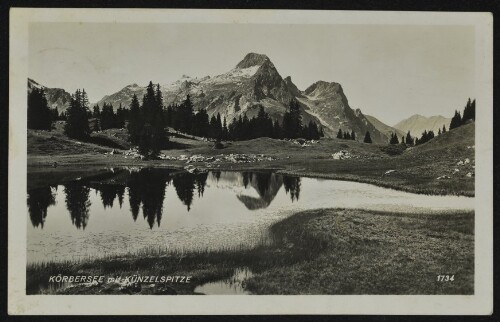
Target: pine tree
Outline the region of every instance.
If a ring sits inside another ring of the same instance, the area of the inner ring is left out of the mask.
[[[66,112],[66,116],[67,120],[64,129],[66,135],[71,138],[79,139],[83,140],[88,138],[91,132],[89,127],[88,120],[88,115],[87,110],[88,104],[88,100],[86,97],[86,92],[81,92],[78,88],[77,90],[71,99],[70,104]]]
[[[406,138],[406,144],[409,145],[413,145],[414,143],[414,141],[410,133],[410,131],[408,131]]]
[[[343,139],[343,134],[341,129],[339,128],[337,135],[338,140],[339,139]]]
[[[121,102],[116,113],[116,122],[115,127],[118,128],[123,128],[125,124],[125,109],[123,108]]]
[[[458,127],[462,124],[462,120],[461,116],[459,112],[455,110],[455,113],[452,119],[451,120],[449,127],[450,130]]]
[[[96,104],[93,108],[93,117],[99,119],[100,117],[100,108],[98,104]]]
[[[27,125],[29,129],[46,130],[51,130],[51,112],[48,106],[44,91],[43,89],[32,88],[34,89],[29,93],[28,98]]]
[[[365,136],[363,142],[366,143],[372,143],[372,140],[369,132],[368,130],[365,134]]]
[[[438,135],[441,135],[442,133],[440,127],[438,130]]]
[[[442,132],[442,133],[446,133],[447,130],[446,129],[445,125],[443,125]]]
[[[129,121],[127,127],[130,142],[136,146],[139,142],[139,135],[142,129],[142,116],[138,99],[134,93],[130,106],[129,110]]]
[[[352,130],[351,133],[351,138],[350,136],[351,140],[356,140],[356,136],[354,130]]]
[[[475,109],[476,105],[476,101],[475,99],[471,102],[470,111],[470,115],[472,120],[475,120],[475,116],[476,114]]]
[[[302,132],[302,121],[300,111],[300,107],[298,102],[296,99],[292,99],[289,104],[289,110],[285,114],[283,120],[283,128],[284,136],[288,138],[297,138]]]
[[[229,137],[227,124],[225,115],[223,119],[222,134],[222,140],[228,140]]]
[[[392,133],[391,136],[390,142],[388,143],[393,144],[399,144],[399,140],[396,134],[394,133]]]
[[[189,93],[186,97],[186,98],[179,108],[179,114],[178,121],[179,119],[178,129],[179,131],[187,133],[191,130],[192,124],[191,124],[193,113],[193,105],[190,98],[190,97]]]

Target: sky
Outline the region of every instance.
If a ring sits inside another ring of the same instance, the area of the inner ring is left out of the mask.
[[[249,52],[267,54],[282,77],[290,76],[300,90],[304,90],[318,80],[341,83],[351,108],[360,108],[364,114],[373,115],[390,126],[414,114],[452,116],[455,109],[462,109],[468,97],[474,97],[474,46],[474,28],[467,26],[356,25],[285,25],[231,24],[59,23],[31,23],[29,30],[29,77],[48,87],[62,88],[72,93],[78,88],[86,88],[90,102],[97,102],[105,95],[113,93],[130,84],[136,83],[144,87],[151,79],[154,83],[168,84],[185,75],[193,77],[213,76],[229,71]]]

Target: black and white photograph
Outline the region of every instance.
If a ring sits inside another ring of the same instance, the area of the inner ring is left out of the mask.
[[[8,257],[16,256],[17,295],[27,298],[50,298],[52,302],[82,294],[99,304],[111,296],[168,299],[180,297],[223,306],[226,298],[259,299],[263,295],[312,297],[338,295],[406,295],[410,296],[447,295],[466,301],[487,293],[488,270],[492,213],[491,192],[490,180],[492,128],[485,120],[492,114],[491,87],[491,17],[482,13],[393,15],[383,19],[356,13],[294,12],[263,16],[254,11],[209,11],[183,10],[144,12],[74,12],[31,10],[33,19],[20,8],[25,23],[19,38],[24,51],[17,62],[25,67],[10,84],[16,105],[10,103],[11,123],[16,122],[18,143],[9,153],[17,157],[21,180],[16,185],[15,213],[9,212],[19,230]]]

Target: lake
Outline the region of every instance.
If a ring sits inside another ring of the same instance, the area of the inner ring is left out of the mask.
[[[362,183],[288,176],[272,172],[210,172],[195,174],[177,170],[145,168],[141,169],[111,169],[85,178],[76,178],[48,186],[40,186],[30,189],[27,194],[27,263],[54,261],[139,252],[144,249],[175,250],[180,251],[230,249],[236,247],[247,248],[266,241],[270,225],[298,211],[319,208],[356,208],[408,212],[436,210],[474,210],[474,198],[458,196],[433,196],[403,192]]]

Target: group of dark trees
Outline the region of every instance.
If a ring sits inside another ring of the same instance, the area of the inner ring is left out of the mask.
[[[66,111],[66,123],[64,129],[66,135],[71,138],[83,140],[87,139],[90,135],[91,131],[89,125],[89,116],[88,112],[89,108],[89,103],[87,94],[84,89],[81,92],[78,88],[75,93],[71,98],[69,107]]]
[[[68,137],[81,140],[88,139],[92,130],[89,125],[89,119],[93,118],[99,121],[93,129],[123,128],[127,124],[130,142],[137,145],[141,154],[148,158],[156,157],[169,140],[165,129],[168,125],[181,132],[189,134],[222,140],[246,140],[261,137],[267,137],[279,139],[292,138],[318,139],[324,136],[323,129],[312,121],[303,125],[299,102],[294,99],[290,101],[288,110],[284,115],[281,123],[277,120],[273,121],[269,114],[265,112],[263,105],[258,107],[258,114],[250,119],[245,115],[234,118],[230,124],[217,113],[210,118],[205,108],[195,112],[189,94],[181,104],[173,104],[164,109],[160,86],[150,82],[141,103],[135,94],[128,110],[120,106],[115,112],[112,105],[105,103],[101,108],[97,104],[90,112],[87,92],[79,89],[73,94],[68,108],[64,115],[60,116],[57,111],[48,108],[43,89],[33,89],[28,96],[28,128],[50,130],[52,121],[63,117],[67,121],[64,128],[64,132]],[[355,133],[348,134],[349,139],[355,139]]]
[[[472,102],[470,98],[469,98],[467,102],[462,115],[461,115],[459,111],[455,110],[455,114],[452,118],[449,126],[450,130],[458,127],[465,124],[470,120],[475,120],[475,107],[476,103],[475,98]]]
[[[155,86],[150,82],[146,89],[146,93],[143,97],[141,105],[135,93],[130,106],[129,115],[129,121],[127,126],[130,142],[139,146],[139,152],[147,158],[153,158],[157,157],[161,149],[165,147],[168,142],[168,137],[165,129],[166,125],[162,95],[159,84]]]
[[[113,207],[116,199],[121,209],[123,204],[125,191],[127,190],[131,214],[135,222],[141,209],[144,217],[151,229],[155,225],[160,226],[163,210],[163,204],[165,197],[166,187],[172,184],[180,201],[185,205],[189,212],[196,192],[199,198],[203,197],[209,173],[192,174],[187,172],[173,174],[167,170],[151,168],[146,168],[129,174],[124,185],[116,184],[104,184],[81,181],[71,182],[64,185],[65,203],[73,225],[78,229],[85,229],[88,224],[91,204],[90,199],[91,188],[99,193],[104,208]],[[46,187],[30,189],[28,193],[27,204],[30,217],[33,226],[43,228],[47,215],[47,208],[55,204],[57,187]],[[256,183],[255,187],[260,195],[265,195],[272,185],[271,172],[263,173],[243,172],[243,183],[246,188],[252,181]],[[292,201],[298,200],[300,192],[300,177],[282,176],[285,192],[290,194]],[[220,172],[212,172],[213,178],[217,181],[221,176]]]
[[[122,128],[125,126],[125,122],[128,117],[128,110],[122,107],[121,102],[115,114],[114,110],[112,104],[104,103],[101,110],[98,104],[93,107],[92,117],[99,120],[98,127],[100,130],[104,130],[112,128]]]
[[[245,114],[233,119],[229,126],[225,117],[222,120],[220,113],[214,114],[210,117],[205,109],[200,109],[197,113],[193,109],[193,105],[188,95],[183,103],[169,105],[166,109],[165,114],[166,124],[181,132],[193,135],[211,138],[219,140],[246,140],[261,137],[266,137],[279,139],[288,138],[293,138],[318,139],[324,135],[322,128],[318,127],[316,123],[311,121],[303,127],[299,104],[296,100],[292,100],[289,105],[289,109],[284,115],[282,124],[278,121],[273,121],[262,105],[258,105],[259,112],[255,117],[250,118]]]
[[[345,131],[343,132],[340,128],[339,130],[336,137],[340,139],[351,140],[356,140],[356,135],[353,129],[351,132],[347,131]]]
[[[48,106],[47,100],[43,89],[33,88],[31,92],[28,95],[27,125],[29,129],[44,130],[51,130],[51,124],[54,118],[53,112]]]

